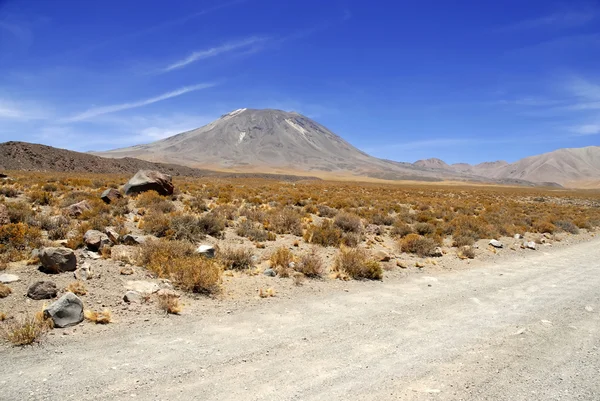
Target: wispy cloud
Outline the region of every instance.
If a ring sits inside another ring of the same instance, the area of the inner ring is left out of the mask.
[[[50,114],[48,110],[43,110],[37,105],[30,103],[32,102],[20,103],[4,99],[0,99],[0,121],[12,120],[17,121],[22,121],[41,120],[49,117]]]
[[[99,107],[89,109],[86,111],[71,117],[63,120],[63,122],[74,122],[86,120],[98,116],[141,107],[162,101],[180,96],[188,93],[213,87],[217,85],[217,83],[202,83],[192,86],[188,86],[150,98],[129,103],[118,104]]]
[[[583,136],[596,135],[600,134],[600,124],[584,124],[586,125],[574,126],[576,127],[571,127],[570,130],[574,135],[579,136]]]
[[[592,21],[598,17],[598,11],[594,9],[590,9],[588,10],[572,10],[564,11],[524,20],[499,28],[499,31],[507,32],[508,31],[519,31],[528,30],[551,27],[552,28],[567,28],[581,26],[586,24]]]
[[[208,59],[226,53],[230,53],[239,50],[247,50],[255,46],[259,46],[269,39],[265,37],[254,36],[237,41],[228,42],[218,46],[193,52],[186,57],[171,64],[160,71],[163,72],[167,72],[182,68],[200,60]]]

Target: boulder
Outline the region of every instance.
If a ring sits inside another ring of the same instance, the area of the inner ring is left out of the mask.
[[[89,250],[94,251],[100,251],[104,246],[108,246],[111,242],[108,236],[100,231],[94,230],[89,230],[84,234],[83,240]]]
[[[44,310],[44,318],[51,318],[55,327],[60,328],[70,327],[71,326],[76,325],[82,322],[84,318],[83,307],[83,302],[74,293],[68,292]]]
[[[56,284],[52,282],[48,281],[38,281],[30,286],[28,289],[27,294],[28,297],[35,300],[50,299],[55,298],[58,292]]]
[[[75,271],[77,267],[77,260],[74,251],[68,248],[58,248],[51,247],[47,248],[44,248],[40,251],[38,256],[44,270],[50,273],[58,273],[70,271]]]
[[[20,279],[17,275],[11,274],[0,274],[0,283],[5,284],[7,284],[19,281]]]
[[[123,301],[127,302],[128,303],[141,303],[142,297],[142,296],[139,292],[135,291],[127,291],[123,297]]]
[[[121,242],[126,245],[138,245],[143,243],[146,241],[145,237],[129,234],[125,234],[122,238]]]
[[[490,245],[495,248],[503,248],[503,243],[497,240],[493,239],[489,242],[489,246]]]
[[[196,253],[200,254],[208,258],[213,258],[215,257],[215,253],[216,251],[214,246],[212,245],[201,245],[196,249]]]
[[[101,198],[105,203],[109,204],[123,197],[122,196],[121,194],[118,190],[113,188],[110,188],[106,190],[101,194]]]
[[[108,227],[106,228],[105,229],[105,233],[113,244],[118,244],[120,240],[120,236],[115,229]]]
[[[74,273],[74,277],[79,280],[85,281],[91,279],[93,275],[91,266],[87,263],[85,263],[77,269]]]
[[[64,208],[63,207],[63,212],[67,215],[71,217],[77,217],[81,215],[86,211],[88,211],[92,209],[92,208],[88,201],[87,200],[83,200],[83,201],[73,204]]]
[[[157,171],[147,170],[139,170],[129,181],[124,187],[123,190],[126,195],[130,195],[153,190],[164,196],[173,194],[174,188],[172,181],[172,177],[169,175],[161,173]]]
[[[7,208],[4,204],[0,204],[0,225],[10,224],[10,219]]]
[[[158,284],[153,282],[145,281],[128,281],[125,286],[128,291],[134,291],[138,292],[142,294],[152,294],[158,292],[160,288]]]

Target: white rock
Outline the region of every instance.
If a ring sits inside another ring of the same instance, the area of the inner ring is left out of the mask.
[[[537,246],[535,242],[533,241],[528,241],[530,242],[525,242],[524,245],[525,248],[535,250],[537,249]]]
[[[158,292],[160,288],[158,284],[153,282],[145,281],[126,281],[125,288],[130,291],[135,291],[142,294],[152,294]]]
[[[215,254],[215,249],[213,245],[201,245],[196,249],[196,253],[202,254],[203,255],[209,258],[214,258]]]
[[[497,240],[494,239],[490,241],[489,244],[490,245],[496,248],[503,248],[503,243]]]
[[[17,275],[11,274],[0,274],[0,283],[7,284],[19,281],[20,279]]]

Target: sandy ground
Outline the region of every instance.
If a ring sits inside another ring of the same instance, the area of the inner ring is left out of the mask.
[[[54,330],[42,345],[23,348],[0,348],[0,387],[2,400],[127,399],[160,400],[398,400],[597,400],[600,393],[598,348],[600,343],[600,239],[595,238],[567,247],[547,247],[537,251],[472,263],[469,269],[417,271],[411,274],[390,273],[383,282],[335,282],[338,287],[300,292],[294,297],[274,297],[236,307],[236,300],[225,300],[201,314],[186,314],[139,322],[118,322],[100,329],[87,324],[72,329]],[[93,335],[79,335],[82,330],[93,330]]]

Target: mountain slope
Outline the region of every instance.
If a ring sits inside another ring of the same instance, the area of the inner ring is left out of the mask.
[[[20,142],[6,142],[0,144],[0,170],[44,171],[61,172],[109,174],[134,173],[141,169],[157,170],[175,176],[204,177],[233,177],[248,176],[264,178],[272,178],[288,180],[309,179],[316,179],[312,177],[306,177],[286,175],[252,174],[243,174],[227,173],[198,169],[172,164],[163,164],[150,162],[133,158],[111,159],[88,154],[43,145]]]
[[[406,163],[393,162],[372,157],[356,148],[323,126],[308,118],[297,113],[272,110],[239,109],[223,116],[217,120],[203,127],[176,135],[153,143],[105,152],[94,153],[106,157],[134,157],[152,161],[183,164],[194,167],[242,170],[249,169],[267,171],[316,171],[391,179],[424,179],[428,180],[451,179],[476,179],[453,171],[435,172]]]
[[[600,147],[594,146],[580,148],[568,148],[525,158],[510,164],[504,161],[486,162],[474,166],[463,163],[449,165],[438,159],[431,159],[416,162],[415,165],[423,166],[427,165],[431,168],[463,174],[470,174],[493,180],[521,180],[543,184],[558,183],[564,186],[586,188],[600,187]]]

